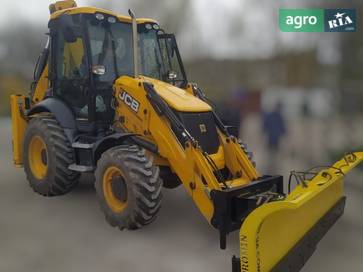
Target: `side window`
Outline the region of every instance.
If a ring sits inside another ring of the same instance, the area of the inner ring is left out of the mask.
[[[76,42],[70,43],[66,42],[62,33],[58,33],[57,54],[57,78],[66,79],[80,79],[88,76],[85,70],[85,62],[84,64],[85,59],[83,46],[83,42],[81,38],[77,38]]]
[[[88,101],[86,93],[87,91],[87,86],[86,82],[88,75],[85,53],[82,37],[80,36],[73,42],[67,42],[64,37],[62,31],[58,31],[55,47],[56,47],[55,66],[56,73],[55,92],[58,97],[71,106],[71,107],[78,118],[88,118]]]
[[[162,79],[164,73],[162,64],[162,60],[158,46],[157,41],[154,37],[153,33],[150,35],[145,35],[141,38],[140,43],[140,56],[141,56],[140,60],[141,70],[144,75],[154,78]]]
[[[184,80],[177,54],[177,49],[176,44],[174,39],[169,37],[167,37],[159,39],[160,43],[160,46],[164,61],[165,60],[167,60],[165,64],[167,68],[167,72],[173,72],[175,75],[175,80],[180,81]]]

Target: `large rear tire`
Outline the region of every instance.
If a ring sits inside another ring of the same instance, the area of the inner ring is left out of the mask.
[[[96,181],[95,186],[100,206],[105,215],[106,219],[111,226],[120,228],[120,230],[127,229],[134,230],[154,222],[161,205],[162,195],[161,191],[162,187],[162,182],[159,176],[159,168],[153,165],[151,160],[146,157],[145,150],[141,150],[136,146],[119,146],[108,150],[103,154],[98,162],[97,168],[95,173]]]
[[[40,115],[30,120],[25,134],[24,145],[24,167],[26,175],[30,185],[34,191],[44,196],[54,196],[66,194],[70,191],[78,184],[80,174],[67,168],[74,163],[74,153],[68,140],[63,130],[58,123],[53,117]]]

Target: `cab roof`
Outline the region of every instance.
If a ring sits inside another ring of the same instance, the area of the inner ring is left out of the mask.
[[[117,17],[120,21],[128,23],[132,23],[132,20],[130,16],[126,16],[117,14],[109,10],[99,8],[91,7],[72,7],[74,8],[69,8],[56,11],[50,15],[50,21],[59,17],[63,14],[67,14],[71,15],[78,14],[94,14],[99,13],[108,14],[112,16]],[[149,23],[154,23],[158,24],[159,23],[155,20],[147,18],[137,18],[137,22],[138,24]]]

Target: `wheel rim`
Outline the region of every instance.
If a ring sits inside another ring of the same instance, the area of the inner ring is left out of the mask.
[[[31,140],[29,146],[29,155],[28,153],[30,168],[32,173],[35,178],[40,181],[43,180],[46,175],[48,171],[48,154],[45,142],[43,140],[40,136],[34,136]]]
[[[119,168],[113,166],[108,168],[107,168],[103,176],[103,190],[105,199],[107,203],[111,210],[117,213],[121,212],[126,208],[127,204],[127,188],[123,173]]]

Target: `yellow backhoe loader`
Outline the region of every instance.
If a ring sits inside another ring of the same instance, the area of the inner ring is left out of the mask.
[[[24,167],[27,179],[35,192],[45,196],[57,196],[69,192],[76,186],[81,174],[86,172],[95,173],[95,187],[101,208],[108,223],[121,229],[138,229],[154,221],[160,208],[162,198],[161,187],[172,188],[182,185],[206,220],[220,233],[220,248],[225,249],[227,233],[240,229],[240,256],[232,258],[232,271],[298,271],[312,254],[318,242],[344,211],[345,199],[343,188],[343,176],[363,160],[363,153],[348,154],[340,161],[319,171],[311,170],[305,173],[293,173],[290,182],[295,178],[299,185],[291,192],[285,193],[282,176],[266,176],[258,173],[250,154],[231,128],[223,124],[201,89],[188,81],[174,35],[166,33],[155,20],[147,19],[137,19],[131,10],[128,16],[122,16],[107,10],[89,7],[78,7],[73,0],[55,2],[50,7],[48,42],[38,60],[34,74],[34,79],[29,95],[11,95],[11,103],[13,134],[13,154],[15,167]]]

